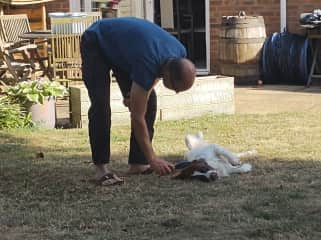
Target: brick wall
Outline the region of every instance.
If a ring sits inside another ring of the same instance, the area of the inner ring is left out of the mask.
[[[288,31],[294,33],[305,34],[305,29],[301,28],[298,22],[300,14],[303,13],[309,13],[313,11],[313,9],[321,9],[321,1],[319,0],[288,0],[287,3],[287,21]]]
[[[228,16],[237,15],[241,11],[245,11],[247,15],[253,16],[255,15],[264,17],[266,27],[267,35],[280,30],[280,0],[210,0],[210,27],[211,31],[210,36],[210,46],[211,72],[217,73],[218,69],[218,50],[219,33],[221,26],[221,20],[222,16]]]
[[[241,10],[245,11],[247,15],[260,15],[264,17],[267,35],[269,36],[274,32],[280,32],[280,0],[210,0],[210,39],[211,53],[210,51],[211,67],[211,72],[217,73],[218,67],[218,50],[219,33],[221,21],[221,17],[224,16],[237,15]],[[300,14],[306,12],[312,12],[313,9],[321,8],[321,0],[287,0],[287,27],[289,32],[294,33],[305,34],[305,30],[299,25],[299,18]]]
[[[46,3],[46,6],[47,12],[68,12],[69,10],[69,1],[67,0],[57,0],[50,2]]]
[[[211,72],[217,73],[218,65],[218,46],[221,17],[224,16],[237,15],[241,11],[245,11],[247,15],[259,15],[264,17],[267,35],[280,31],[280,0],[210,0],[210,46]],[[314,9],[321,8],[321,4],[320,0],[287,0],[287,23],[288,31],[294,33],[304,34],[305,30],[300,27],[299,20],[300,13],[306,12],[310,12]],[[47,12],[51,12],[62,11],[62,12],[69,11],[69,0],[56,0],[46,4]],[[47,23],[49,24],[48,18]]]
[[[50,2],[46,3],[47,19],[47,28],[50,29],[50,20],[48,16],[48,13],[55,12],[69,12],[69,1],[67,0],[57,0]]]

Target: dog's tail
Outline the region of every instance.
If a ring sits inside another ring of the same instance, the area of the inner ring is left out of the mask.
[[[235,154],[240,158],[245,158],[252,157],[256,155],[257,155],[257,151],[255,150],[248,150],[250,151],[246,151],[239,153]]]

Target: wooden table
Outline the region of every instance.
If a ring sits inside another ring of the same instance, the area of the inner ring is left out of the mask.
[[[321,78],[321,74],[316,72],[320,64],[321,56],[321,25],[302,25],[300,26],[306,28],[307,32],[307,38],[309,39],[309,43],[311,48],[312,56],[312,63],[309,74],[308,80],[306,85],[308,88],[311,84],[313,79],[316,78]]]
[[[44,44],[46,51],[48,59],[48,66],[46,67],[41,63],[42,64],[41,69],[42,67],[44,71],[44,75],[47,75],[49,79],[52,79],[52,73],[51,64],[52,60],[51,59],[50,40],[52,36],[51,31],[49,30],[40,30],[38,31],[33,31],[24,33],[19,35],[20,38],[23,39],[30,40],[30,42],[38,45],[39,47],[39,44]]]
[[[31,41],[33,41],[41,39],[50,39],[51,37],[51,31],[49,30],[40,30],[42,31],[37,31],[27,32],[19,35],[19,37],[23,39],[27,39]]]

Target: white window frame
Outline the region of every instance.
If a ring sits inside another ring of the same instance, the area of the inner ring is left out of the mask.
[[[287,25],[287,8],[286,10],[287,6],[287,1],[285,0],[280,0],[280,28],[280,29],[282,33],[285,29],[286,31]]]
[[[69,11],[72,12],[79,12],[81,11],[80,6],[81,6],[80,1],[82,0],[69,0]]]
[[[92,0],[73,0],[69,0],[70,11],[73,12],[80,12],[81,10],[81,1],[83,1],[84,6],[82,7],[84,8],[83,11],[86,12],[92,12]]]
[[[144,11],[143,9],[144,13],[144,18],[150,21],[154,22],[154,0],[143,0],[144,2],[143,1]]]
[[[83,0],[84,4],[84,11],[87,12],[92,12],[92,0]]]
[[[197,74],[202,75],[208,75],[210,72],[210,33],[210,0],[205,0],[205,32],[206,50],[206,68],[198,69],[197,70]]]

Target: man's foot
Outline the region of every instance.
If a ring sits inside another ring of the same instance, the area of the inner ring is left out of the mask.
[[[105,186],[120,185],[124,183],[124,180],[118,177],[116,174],[112,173],[107,173],[107,174],[103,176],[98,180],[96,180],[96,185],[103,186]]]
[[[95,169],[96,173],[95,174],[95,179],[98,180],[99,180],[104,176],[108,174],[113,173],[107,168],[106,164],[98,164],[100,165],[95,165]]]
[[[127,174],[131,175],[146,174],[150,174],[154,171],[153,170],[150,166],[150,165],[134,164],[130,164],[128,169]]]
[[[95,165],[95,169],[96,173],[94,179],[90,181],[97,185],[102,186],[108,186],[115,185],[119,185],[124,183],[124,180],[120,178],[115,174],[110,171],[107,167],[106,164],[98,164],[100,165]]]

